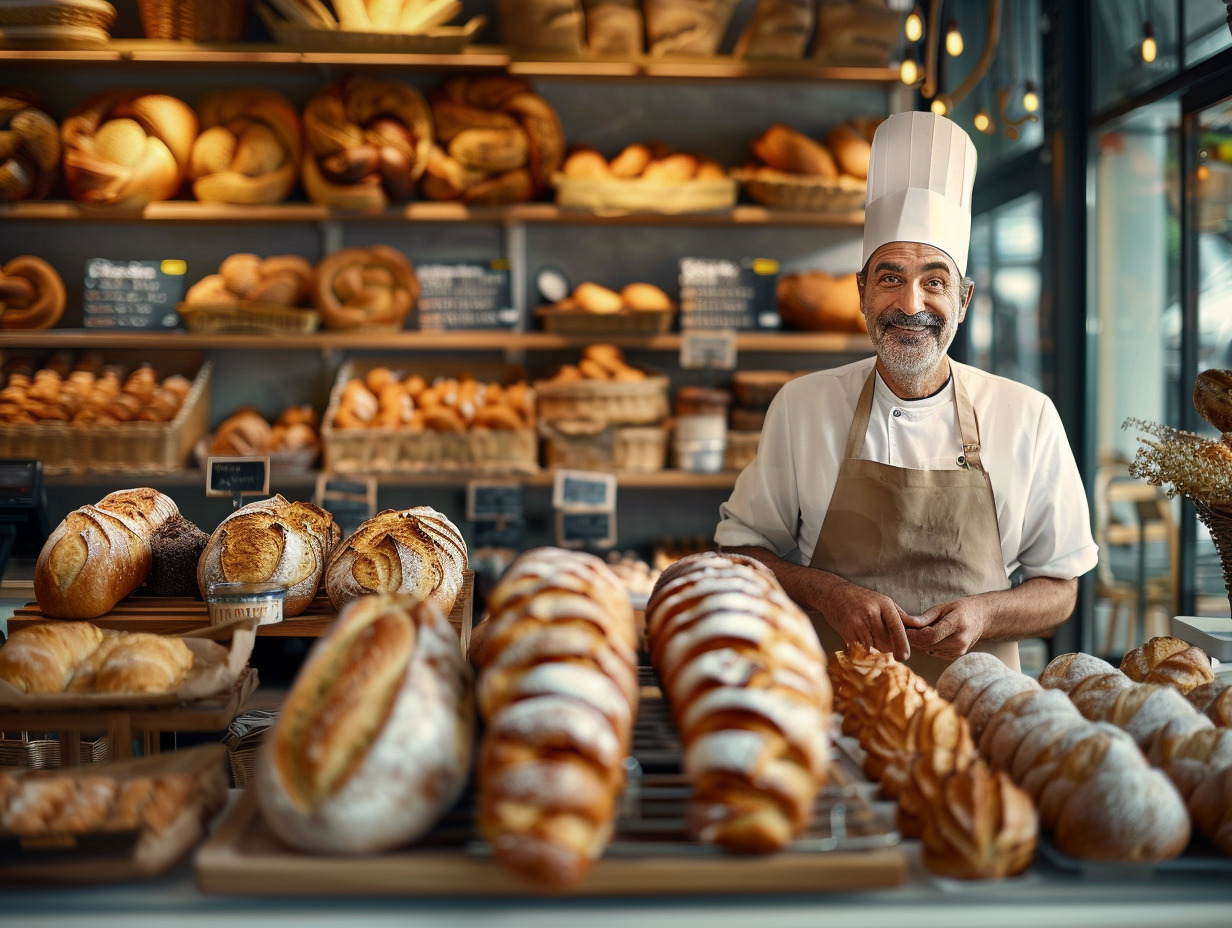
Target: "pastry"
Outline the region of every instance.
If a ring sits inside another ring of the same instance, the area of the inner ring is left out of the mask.
[[[194,196],[200,201],[248,205],[276,203],[286,199],[298,180],[303,147],[298,113],[280,93],[264,88],[243,88],[210,92],[196,106],[200,132],[192,147],[189,171]]]
[[[58,178],[61,155],[59,128],[38,95],[23,89],[9,88],[0,92],[0,138],[6,139],[0,155],[0,202],[44,199],[50,192]]]
[[[329,328],[399,328],[416,303],[420,288],[414,268],[402,253],[388,246],[376,244],[365,247],[343,248],[318,263],[313,290],[313,304],[321,314],[323,324]]]
[[[11,258],[0,270],[0,329],[42,329],[54,327],[63,314],[66,304],[65,286],[58,272],[43,259],[28,254]]]

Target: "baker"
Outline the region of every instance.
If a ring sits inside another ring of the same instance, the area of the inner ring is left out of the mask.
[[[848,641],[892,652],[932,682],[950,661],[973,649],[987,651],[1018,670],[1018,640],[1042,635],[1068,618],[1076,604],[1077,578],[1097,564],[1086,496],[1062,423],[1050,399],[1034,389],[953,361],[946,353],[971,303],[974,286],[966,274],[977,151],[970,139],[953,121],[927,112],[891,115],[875,132],[868,177],[862,267],[857,279],[860,301],[876,357],[797,378],[783,387],[767,412],[756,458],[741,474],[722,508],[715,538],[722,549],[754,556],[772,568],[788,593],[809,612],[827,650],[842,649]]]

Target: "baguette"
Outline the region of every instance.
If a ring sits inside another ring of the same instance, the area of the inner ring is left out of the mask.
[[[276,725],[263,744],[256,769],[255,792],[265,819],[278,838],[298,849],[321,852],[366,853],[399,846],[421,835],[454,803],[464,786],[471,754],[473,731],[470,676],[449,623],[432,602],[412,603],[407,597],[367,596],[349,603],[313,648],[292,687]]]

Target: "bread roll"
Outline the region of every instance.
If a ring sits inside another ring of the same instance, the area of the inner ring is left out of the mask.
[[[465,541],[456,526],[446,516],[430,507],[423,506],[402,510],[384,510],[365,522],[336,548],[329,560],[325,574],[325,588],[336,609],[361,596],[376,593],[402,594],[414,601],[431,600],[444,615],[449,615],[462,588],[468,564]]]
[[[764,163],[774,169],[788,173],[814,176],[829,179],[837,179],[839,172],[833,156],[826,147],[785,124],[777,123],[769,127],[752,142],[753,153]]]
[[[1203,651],[1178,638],[1165,636],[1153,638],[1142,645],[1127,652],[1122,659],[1120,670],[1132,680],[1149,683],[1167,684],[1185,694],[1196,687],[1214,681],[1214,676],[1209,656]]]
[[[71,691],[113,694],[142,694],[171,692],[181,685],[190,673],[194,661],[192,652],[182,639],[162,635],[138,632],[108,634],[94,651],[79,664],[69,685]]]
[[[243,506],[228,516],[212,533],[197,566],[197,583],[203,598],[212,584],[220,582],[275,582],[287,588],[282,611],[285,617],[302,614],[316,596],[329,555],[340,538],[340,530],[328,512],[311,503],[289,501],[279,495]]]
[[[837,124],[825,135],[825,143],[833,154],[842,173],[856,177],[862,180],[867,179],[869,163],[871,158],[871,145],[862,135],[849,125]]]
[[[50,193],[58,176],[61,157],[59,128],[41,98],[31,91],[7,87],[0,95],[0,131],[8,140],[0,158],[0,202],[43,199]]]
[[[277,723],[263,743],[256,770],[255,793],[265,821],[278,837],[294,848],[317,852],[366,853],[397,847],[420,836],[455,802],[464,785],[471,755],[473,732],[470,677],[453,631],[435,604],[394,596],[366,596],[349,603],[313,647],[290,690]]]
[[[101,616],[141,585],[151,568],[151,539],[158,527],[179,513],[173,500],[150,487],[113,492],[92,506],[84,506],[70,513],[50,535],[39,554],[34,573],[35,596],[41,611],[49,617],[84,619]]]
[[[814,799],[828,778],[828,725],[832,699],[825,655],[810,622],[773,579],[732,557],[707,552],[685,558],[660,577],[646,608],[650,655],[680,733],[684,751],[684,771],[692,783],[689,819],[701,840],[738,852],[763,853],[781,849],[804,830],[811,820]]]
[[[0,271],[0,329],[42,329],[54,327],[62,316],[66,305],[66,293],[64,283],[58,272],[43,259],[29,255],[20,255],[8,261]]]
[[[489,596],[488,616],[471,639],[471,659],[478,671],[477,702],[486,726],[477,769],[477,823],[501,864],[519,877],[543,887],[565,887],[582,878],[610,841],[624,779],[623,761],[629,749],[639,693],[636,668],[637,631],[628,592],[607,566],[593,555],[553,548],[537,548],[522,554],[504,574]]]
[[[1200,416],[1219,431],[1225,433],[1232,432],[1232,371],[1213,369],[1209,369],[1200,373],[1194,382],[1193,403]]]
[[[669,296],[661,289],[651,284],[638,282],[627,284],[620,292],[620,298],[627,307],[636,311],[659,311],[672,309],[673,305]]]
[[[76,667],[96,649],[103,639],[103,632],[92,624],[85,622],[56,622],[29,626],[13,631],[6,643],[0,649],[0,678],[25,694],[34,695],[62,692],[69,685]]]
[[[287,197],[299,179],[303,145],[299,113],[280,93],[264,88],[241,88],[209,92],[198,101],[196,109],[201,132],[192,148],[189,173],[194,195],[200,201],[247,205],[276,203]]]
[[[861,308],[859,291],[855,273],[836,276],[820,271],[806,271],[780,276],[777,285],[777,302],[782,321],[790,328],[808,331],[866,332],[866,322]]]
[[[341,248],[318,263],[313,290],[313,304],[321,314],[323,324],[329,328],[371,328],[398,329],[414,306],[420,291],[418,278],[410,261],[400,251],[385,245],[376,244],[365,247]]]

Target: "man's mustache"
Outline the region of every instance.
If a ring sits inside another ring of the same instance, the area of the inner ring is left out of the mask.
[[[943,317],[935,313],[925,311],[909,315],[899,309],[881,317],[878,321],[878,328],[884,332],[888,327],[896,325],[901,326],[927,326],[941,328],[944,324]]]

